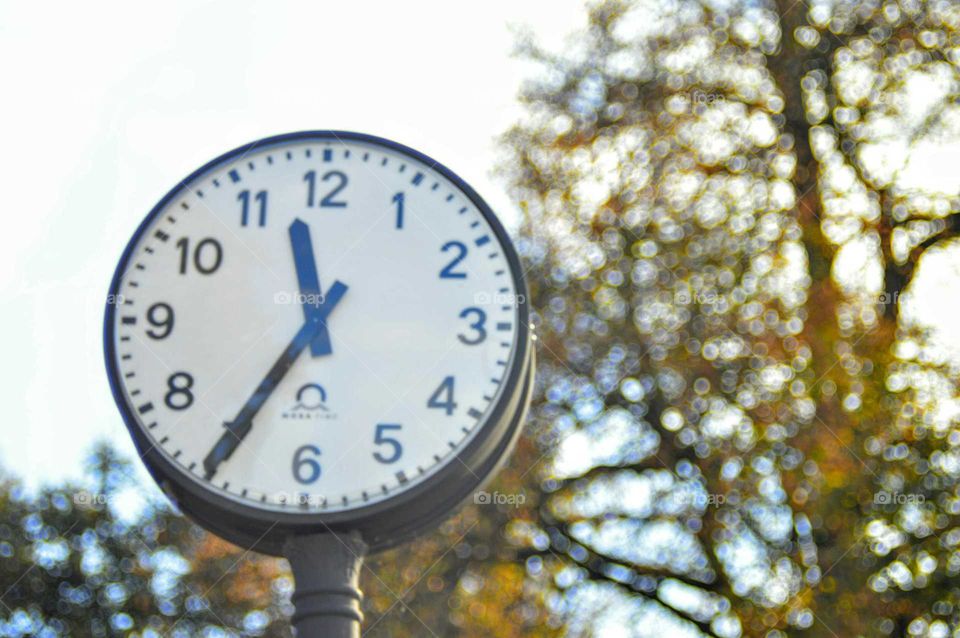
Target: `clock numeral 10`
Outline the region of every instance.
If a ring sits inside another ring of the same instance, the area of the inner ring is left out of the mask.
[[[443,409],[448,416],[452,415],[458,405],[454,400],[454,388],[455,380],[453,376],[446,376],[427,402],[427,408]]]
[[[322,207],[343,208],[347,207],[347,202],[335,199],[348,184],[349,180],[346,174],[340,171],[329,171],[322,176],[321,181],[326,182],[333,182],[333,189],[317,203],[316,200],[317,182],[316,173],[313,169],[304,174],[303,180],[307,183],[307,206],[312,207],[317,206]]]
[[[373,453],[374,459],[381,463],[386,464],[394,463],[401,458],[403,451],[403,447],[399,440],[387,435],[388,432],[401,430],[403,425],[397,424],[377,424],[374,436],[374,444],[380,446],[387,446],[388,453],[377,451]]]
[[[253,198],[259,209],[258,224],[261,227],[266,226],[268,193],[264,189],[256,193]],[[250,209],[250,201],[251,199],[249,190],[244,190],[239,193],[237,198],[241,203],[241,226],[247,226],[248,224]]]
[[[321,466],[317,459],[321,454],[321,450],[315,445],[308,444],[299,447],[294,454],[292,464],[292,472],[295,479],[302,484],[310,484],[316,482],[321,475]]]
[[[201,274],[206,275],[212,274],[220,267],[223,257],[222,246],[215,238],[206,238],[199,241],[191,253],[189,237],[184,237],[177,241],[176,245],[180,252],[179,273],[185,276],[188,272],[191,254],[194,269]]]

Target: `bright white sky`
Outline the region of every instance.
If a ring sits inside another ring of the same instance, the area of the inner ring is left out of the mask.
[[[515,94],[529,69],[510,55],[514,39],[512,26],[530,26],[547,46],[559,47],[565,35],[585,21],[581,0],[495,1],[482,3],[420,2],[252,2],[74,3],[3,3],[0,7],[0,57],[4,62],[4,94],[0,109],[6,152],[0,155],[5,226],[0,236],[0,314],[2,318],[0,394],[5,416],[0,424],[0,464],[36,484],[79,474],[81,462],[97,437],[107,436],[132,455],[133,448],[108,390],[100,341],[105,294],[117,259],[136,226],[161,196],[196,168],[226,150],[273,133],[322,128],[356,130],[391,138],[430,154],[464,177],[508,220],[515,215],[500,183],[490,175],[497,156],[494,140],[520,113]]]

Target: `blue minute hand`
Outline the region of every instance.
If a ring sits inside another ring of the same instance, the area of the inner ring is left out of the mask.
[[[326,330],[327,317],[340,300],[347,289],[346,284],[336,281],[331,287],[316,315],[306,322],[302,326],[241,409],[234,420],[227,424],[227,431],[223,433],[206,457],[203,464],[208,481],[215,473],[220,463],[230,458],[233,453],[252,428],[254,418],[300,354],[322,329]]]
[[[308,322],[320,313],[322,296],[308,224],[297,218],[289,227],[289,234],[299,286],[300,294],[303,298],[303,305],[304,319]],[[330,354],[332,349],[329,333],[325,325],[320,330],[310,343],[311,354],[315,357]]]

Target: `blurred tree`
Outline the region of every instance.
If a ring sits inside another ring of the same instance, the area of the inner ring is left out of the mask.
[[[956,444],[960,444],[953,374],[916,321],[899,314],[923,252],[956,236],[959,180],[931,177],[929,156],[959,141],[957,95],[960,7],[950,2],[822,2],[734,3],[667,1],[598,3],[590,7],[588,27],[559,55],[525,41],[521,52],[540,69],[523,94],[529,113],[504,139],[511,155],[503,164],[525,213],[522,247],[529,265],[540,336],[541,388],[534,419],[538,442],[547,457],[540,474],[544,493],[536,525],[513,526],[515,542],[524,543],[537,571],[549,570],[569,629],[603,636],[609,626],[630,622],[636,635],[944,635],[960,626],[953,577],[960,568]]]

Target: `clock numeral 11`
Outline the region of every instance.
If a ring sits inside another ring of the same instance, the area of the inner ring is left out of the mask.
[[[267,212],[267,205],[268,193],[264,189],[256,193],[253,198],[258,206],[259,215],[258,216],[258,225],[263,228],[266,224]],[[241,226],[247,226],[248,224],[250,209],[250,201],[251,199],[249,190],[244,190],[239,193],[237,198],[241,203]]]

